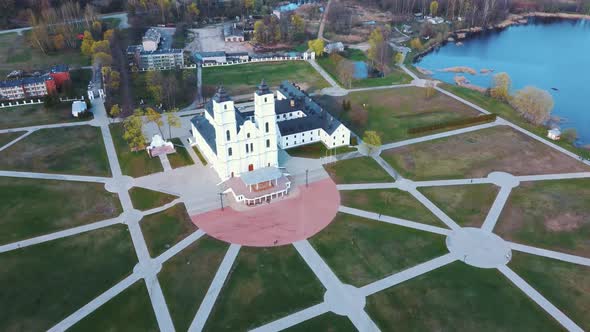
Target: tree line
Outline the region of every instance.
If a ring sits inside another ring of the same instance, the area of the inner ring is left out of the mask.
[[[284,42],[291,42],[300,41],[305,39],[305,22],[301,16],[291,13],[288,13],[281,15],[280,19],[273,15],[266,16],[262,19],[255,22],[254,27],[254,38],[256,42],[265,45],[274,44]]]

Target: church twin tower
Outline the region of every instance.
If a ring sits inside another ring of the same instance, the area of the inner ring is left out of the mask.
[[[265,167],[278,167],[278,160],[277,137],[275,103],[274,96],[263,80],[254,95],[254,105],[255,109],[253,117],[247,113],[243,114],[235,108],[234,103],[223,87],[219,88],[212,100],[213,116],[213,125],[215,129],[217,162],[214,166],[222,179],[226,179],[246,172]]]

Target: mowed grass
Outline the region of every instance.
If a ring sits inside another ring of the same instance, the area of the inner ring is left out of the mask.
[[[205,236],[189,246],[163,264],[162,269],[158,276],[176,331],[187,331],[199,308],[229,246],[228,244],[205,235]]]
[[[452,186],[421,187],[417,189],[442,210],[458,224],[463,227],[480,227],[483,223],[499,191],[499,187],[489,184],[476,184],[474,185]]]
[[[206,166],[208,163],[206,159],[198,148],[197,146],[193,146],[193,150],[196,154],[200,161],[203,166]]]
[[[513,270],[546,298],[550,302],[563,312],[584,330],[590,330],[590,317],[588,314],[590,307],[590,267],[523,253],[517,252],[513,252],[509,266]]]
[[[286,329],[282,331],[291,332],[309,332],[313,331],[324,332],[354,332],[358,331],[347,316],[341,316],[331,312],[329,312],[310,319]]]
[[[433,96],[426,98],[426,89],[415,87],[357,92],[351,93],[344,97],[337,97],[323,96],[318,98],[319,103],[332,113],[337,115],[350,125],[352,130],[362,136],[365,131],[370,130],[378,132],[384,143],[403,140],[417,136],[408,134],[408,129],[444,122],[475,117],[481,114],[476,110],[441,93],[435,92]],[[343,100],[351,101],[351,110],[343,111],[341,106]],[[423,135],[432,134],[436,132],[428,132]]]
[[[117,153],[118,158],[123,174],[135,177],[139,177],[163,171],[163,168],[159,159],[160,158],[151,158],[146,151],[132,151],[123,137],[124,129],[122,124],[110,124],[110,130]]]
[[[316,142],[318,143],[309,144],[293,148],[286,150],[289,155],[295,157],[318,159],[324,157],[355,151],[357,151],[355,148],[346,146],[337,148],[329,149],[321,142]]]
[[[0,152],[0,169],[8,170],[38,172],[102,176],[111,176],[110,167],[100,128],[85,125],[80,126],[45,129],[38,130],[6,149]]]
[[[257,86],[264,79],[267,84],[271,87],[277,87],[285,80],[293,82],[310,92],[330,86],[306,61],[287,61],[289,62],[256,63],[228,66],[223,66],[207,68],[203,68],[202,78],[204,86],[209,90],[222,84],[230,94],[236,95],[249,94],[253,94]]]
[[[339,213],[328,227],[310,239],[310,242],[342,282],[360,287],[447,253],[444,236],[380,222],[342,213]]]
[[[279,247],[265,248],[242,247],[204,328],[205,331],[242,331],[252,329],[313,305],[322,302],[325,290],[319,281],[292,245]]]
[[[387,150],[381,156],[405,177],[417,180],[426,180],[460,178],[483,177],[494,171],[502,171],[517,175],[547,174],[590,171],[590,167],[586,166],[579,161],[570,157],[507,126],[497,126],[489,128],[406,146],[399,148]]]
[[[53,65],[58,64],[67,64],[70,66],[83,66],[90,65],[90,59],[82,55],[79,49],[74,49],[62,50],[58,52],[44,53],[37,47],[33,46],[29,40],[30,32],[26,32],[22,35],[14,33],[0,35],[0,73],[4,74],[16,69],[37,70],[47,69]]]
[[[111,218],[118,216],[122,211],[118,195],[107,192],[102,183],[90,183],[4,177],[0,177],[0,229],[0,244],[9,243]]]
[[[140,224],[149,252],[152,257],[156,257],[181,240],[198,229],[192,222],[187,212],[184,204],[180,203],[168,209],[161,212],[143,217]]]
[[[194,162],[189,154],[187,150],[182,143],[179,138],[175,138],[170,141],[175,145],[176,153],[167,155],[172,168],[177,168],[192,165],[194,164]]]
[[[123,225],[116,225],[73,236],[60,239],[0,254],[0,284],[5,285],[0,293],[0,331],[34,331],[47,330],[113,286],[132,272],[137,260],[127,227]]]
[[[361,157],[352,159],[344,160],[324,165],[324,167],[334,181],[339,184],[364,183],[394,182],[394,180],[375,160],[369,157]]]
[[[119,331],[123,332],[132,331],[151,331],[155,332],[159,330],[153,308],[143,278],[125,290],[74,325],[70,330],[79,332],[94,331],[108,331],[112,332]]]
[[[134,208],[143,211],[159,207],[171,202],[179,197],[165,193],[151,190],[139,187],[134,187],[129,190],[129,192],[132,202]]]
[[[87,121],[91,119],[83,119],[81,120],[73,117],[71,113],[71,103],[62,103],[58,106],[50,109],[46,108],[43,104],[22,106],[0,109],[0,129],[18,128],[39,125],[60,123],[69,122]]]
[[[562,327],[496,269],[477,269],[460,262],[454,262],[368,297],[365,309],[382,331],[398,330],[403,331],[561,331]]]
[[[12,133],[8,133],[0,134],[0,148],[11,142],[21,136],[27,132],[10,132]]]
[[[341,201],[341,205],[349,207],[377,213],[387,216],[395,217],[442,227],[446,227],[443,223],[414,197],[410,193],[396,189],[377,190],[374,189],[370,190],[350,190],[340,191]]]
[[[512,190],[510,197],[501,214],[495,230],[499,235],[508,240],[529,245],[590,257],[590,179],[570,179],[563,180],[532,182],[524,182]]]

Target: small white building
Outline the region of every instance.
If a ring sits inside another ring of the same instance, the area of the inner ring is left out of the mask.
[[[334,53],[343,52],[345,47],[344,48],[344,44],[341,42],[333,42],[335,43],[330,43],[325,46],[324,48],[324,52],[330,54]]]
[[[74,101],[72,104],[72,116],[77,117],[79,117],[80,114],[86,112],[87,110],[87,106],[85,101]]]
[[[150,145],[145,149],[151,157],[155,157],[161,155],[168,154],[176,152],[174,146],[172,142],[165,141],[160,135],[156,134],[152,138]]]
[[[548,130],[548,132],[547,137],[555,141],[560,140],[561,136],[561,132],[560,129],[556,128],[555,128]]]

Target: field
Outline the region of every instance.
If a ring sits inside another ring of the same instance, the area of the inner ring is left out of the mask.
[[[179,138],[175,138],[170,141],[175,145],[176,153],[167,155],[170,162],[172,168],[177,168],[192,165],[194,164],[194,162],[186,149],[182,143]]]
[[[4,287],[0,295],[0,331],[32,331],[47,330],[107,290],[131,272],[137,260],[127,228],[123,225],[117,225],[82,234],[0,254],[0,282],[11,287]]]
[[[144,151],[140,151],[134,152],[130,150],[129,146],[123,137],[124,130],[122,124],[111,124],[110,129],[111,133],[123,174],[135,177],[140,177],[146,175],[163,171],[163,168],[159,159],[160,158],[152,158]]]
[[[324,314],[306,321],[284,330],[284,331],[289,332],[305,332],[314,331],[337,332],[356,332],[357,330],[352,323],[347,317],[338,315],[331,312],[329,312]]]
[[[11,133],[8,133],[0,134],[0,147],[2,147],[7,144],[16,139],[22,135],[26,133],[24,132],[15,132]]]
[[[80,126],[38,130],[6,149],[0,152],[0,168],[6,170],[12,170],[38,172],[104,176],[110,176],[110,169],[106,152],[99,128],[84,125]]]
[[[517,175],[545,174],[590,171],[590,169],[579,162],[507,126],[497,126],[491,128],[411,145],[385,151],[381,156],[405,177],[418,180],[483,177],[494,171],[502,171]]]
[[[339,184],[353,183],[392,182],[395,180],[382,169],[376,161],[369,157],[358,158],[350,159],[324,165],[326,170],[334,181]]]
[[[361,137],[366,130],[373,130],[379,133],[384,143],[403,140],[416,136],[408,134],[408,129],[444,122],[469,118],[478,116],[479,112],[437,91],[432,97],[426,98],[425,89],[414,87],[360,92],[352,93],[344,97],[335,97],[323,96],[316,99],[325,108],[343,120],[352,127],[351,129]],[[351,110],[345,112],[341,106],[344,100],[351,102]],[[435,132],[427,132],[431,134]]]
[[[38,125],[82,121],[72,117],[71,110],[71,104],[67,103],[62,103],[57,107],[49,109],[42,104],[0,109],[0,129],[18,128]]]
[[[193,232],[198,228],[192,223],[184,205],[180,203],[164,211],[154,214],[146,216],[141,220],[140,224],[147,246],[152,257],[156,257],[181,240]]]
[[[0,244],[13,242],[115,217],[119,215],[122,211],[117,195],[106,192],[103,184],[93,183],[71,182],[49,180],[0,177],[0,225],[2,229],[0,236]],[[64,204],[64,202],[72,202],[72,204]]]
[[[257,85],[263,80],[271,87],[278,87],[282,81],[288,80],[297,84],[309,92],[330,86],[309,64],[303,61],[290,61],[292,62],[270,63],[261,63],[247,64],[232,66],[224,66],[208,68],[203,68],[203,83],[206,91],[210,93],[214,92],[214,88],[222,84],[227,89],[230,94],[234,95],[253,94]]]
[[[163,76],[162,80],[157,85],[173,87],[170,99],[163,97],[161,101],[166,109],[170,109],[177,108],[181,109],[190,105],[195,99],[197,95],[196,78],[196,70],[190,69],[185,70],[171,70],[155,72],[136,72],[131,74],[130,82],[132,91],[134,107],[139,107],[140,105],[154,107],[160,104],[156,102],[153,94],[148,89],[148,76],[151,73],[156,73]]]
[[[559,331],[562,327],[496,270],[478,269],[466,265],[460,262],[456,262],[368,297],[366,309],[382,331],[397,329],[407,331]]]
[[[322,286],[300,256],[292,246],[281,246],[270,248],[262,248],[242,247],[205,326],[204,331],[233,331],[251,329],[312,305],[322,302],[324,290]]]
[[[458,224],[463,227],[480,227],[485,219],[499,191],[499,187],[488,184],[475,184],[477,185],[454,186],[420,187],[419,191],[440,208],[451,218]]]
[[[162,206],[172,201],[178,197],[161,192],[155,191],[139,187],[134,187],[129,190],[129,192],[134,208],[145,211],[151,209]]]
[[[590,244],[588,240],[590,236],[590,179],[571,179],[554,181],[527,182],[521,183],[519,187],[514,188],[496,226],[496,232],[506,239],[525,244],[543,248],[567,252],[577,255],[590,257]]]
[[[329,149],[321,142],[310,144],[288,149],[287,152],[290,156],[296,157],[317,159],[337,154],[345,153],[355,151],[357,149],[346,146],[337,148]]]
[[[310,242],[330,267],[343,282],[360,287],[405,269],[442,255],[447,252],[444,242],[445,238],[439,235],[411,229],[340,213],[336,218],[327,228],[310,239]]]

